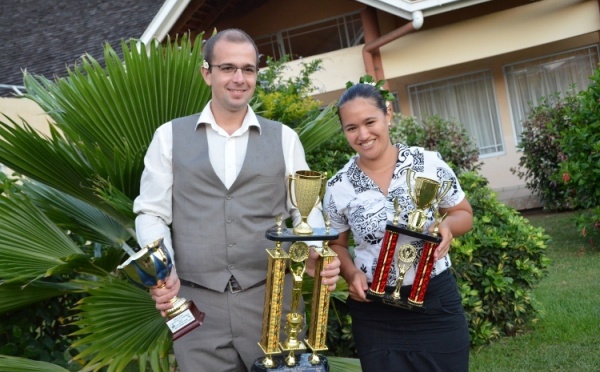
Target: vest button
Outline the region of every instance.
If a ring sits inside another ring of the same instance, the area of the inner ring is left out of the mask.
[[[227,195],[226,198],[227,200],[231,200],[232,198],[232,196],[231,195]]]
[[[227,219],[226,222],[228,223],[230,223],[234,220],[230,219]]]
[[[232,243],[228,243],[228,247],[233,247],[234,244]]]

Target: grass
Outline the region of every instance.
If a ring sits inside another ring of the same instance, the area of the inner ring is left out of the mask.
[[[574,225],[573,219],[576,213],[572,212],[525,215],[533,225],[545,228],[552,239],[549,245],[548,256],[552,261],[548,274],[533,292],[540,304],[542,312],[539,320],[528,333],[509,338],[500,339],[485,347],[471,351],[470,371],[600,371],[600,354],[597,349],[600,344],[600,248],[592,246],[587,240],[579,235]]]

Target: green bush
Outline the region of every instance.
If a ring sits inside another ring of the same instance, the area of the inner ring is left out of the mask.
[[[519,148],[522,152],[518,167],[511,168],[512,172],[526,181],[527,188],[541,197],[545,209],[552,210],[561,210],[574,208],[570,188],[563,180],[563,173],[560,169],[560,162],[564,158],[561,140],[563,133],[573,126],[570,113],[577,110],[578,102],[572,91],[563,98],[558,94],[542,98],[523,123],[523,131]]]
[[[473,230],[452,242],[452,258],[469,324],[472,346],[482,345],[499,336],[511,336],[524,331],[531,322],[536,322],[539,309],[531,291],[546,274],[549,263],[546,253],[549,237],[543,229],[534,227],[514,209],[498,201],[494,193],[488,186],[488,181],[483,177],[473,172],[464,172],[459,176],[459,180],[473,208],[474,216]]]
[[[473,171],[481,168],[481,163],[477,161],[479,156],[478,150],[471,138],[460,123],[446,120],[437,116],[431,116],[423,119],[422,123],[418,123],[416,118],[406,116],[399,114],[394,114],[390,131],[390,136],[393,142],[403,143],[409,145],[418,145],[430,150],[438,151],[446,162],[457,172],[464,171]]]
[[[354,151],[349,145],[341,129],[337,133],[320,146],[306,153],[306,160],[310,167],[310,168],[318,171],[327,172],[328,177],[330,177],[337,173],[348,161],[354,153]]]
[[[577,220],[577,224],[583,236],[588,236],[597,242],[600,237],[600,190],[598,186],[600,181],[600,68],[591,78],[591,83],[586,91],[579,92],[577,104],[569,107],[568,116],[572,119],[572,124],[564,129],[559,142],[563,155],[559,173],[563,175],[564,187],[569,188],[569,195],[573,204],[583,210]]]
[[[76,355],[77,350],[69,348],[75,337],[70,334],[76,331],[77,327],[69,324],[72,320],[72,313],[71,309],[80,296],[65,295],[61,297],[53,298],[4,315],[0,327],[0,355],[18,356],[33,360],[48,362],[58,365],[73,371],[80,370],[81,366],[76,363],[71,363],[71,359]]]
[[[318,115],[321,102],[308,95],[316,89],[313,85],[311,75],[320,69],[322,61],[318,59],[308,63],[302,63],[302,68],[298,76],[284,79],[283,75],[288,56],[276,61],[269,57],[267,61],[267,68],[260,71],[254,100],[261,103],[256,112],[267,118],[279,121],[295,129],[307,116],[314,117]]]

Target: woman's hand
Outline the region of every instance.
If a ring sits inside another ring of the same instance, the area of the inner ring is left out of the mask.
[[[366,298],[366,292],[368,288],[366,274],[357,269],[348,275],[346,279],[348,283],[349,290],[349,294],[350,298],[360,302],[364,302],[368,301]]]
[[[445,256],[449,251],[452,240],[454,236],[460,236],[467,232],[472,228],[473,220],[473,212],[469,202],[465,197],[462,201],[453,207],[445,209],[441,207],[439,213],[447,216],[438,224],[433,224],[429,230],[432,234],[437,229],[438,233],[442,238],[442,240],[434,252],[434,259],[437,260]]]
[[[447,224],[445,220],[440,223],[440,224],[436,226],[432,226],[429,230],[430,233],[436,233],[443,238],[442,240],[434,252],[434,260],[436,261],[444,257],[449,251],[453,236],[452,232],[450,228]]]
[[[174,266],[169,276],[163,284],[160,280],[158,286],[150,289],[150,293],[153,299],[156,303],[156,308],[161,311],[161,315],[166,318],[166,311],[172,308],[172,303],[170,302],[178,293],[180,289],[181,285],[180,281],[177,274],[175,267]]]

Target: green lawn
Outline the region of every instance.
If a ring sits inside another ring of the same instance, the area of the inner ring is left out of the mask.
[[[510,338],[504,338],[471,353],[471,371],[600,371],[600,248],[594,247],[575,230],[573,219],[575,212],[536,214],[526,216],[534,226],[544,227],[552,239],[549,245],[548,255],[552,262],[548,273],[534,293],[543,308],[539,322],[526,334]]]

